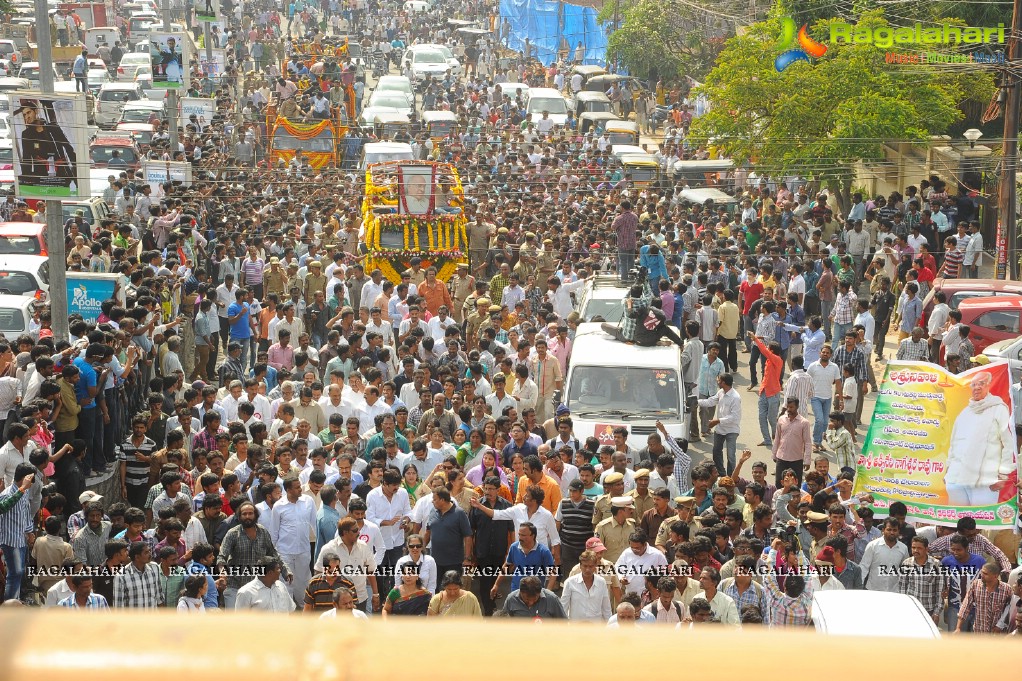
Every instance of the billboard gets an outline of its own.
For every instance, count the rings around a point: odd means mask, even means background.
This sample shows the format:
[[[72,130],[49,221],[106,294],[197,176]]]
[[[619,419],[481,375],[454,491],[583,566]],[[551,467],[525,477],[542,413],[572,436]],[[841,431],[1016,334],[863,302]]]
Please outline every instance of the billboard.
[[[227,63],[226,50],[215,48],[209,51],[211,56],[207,58],[207,50],[201,50],[198,56],[199,62],[205,75],[212,77],[217,77],[221,75],[225,72]]]
[[[217,22],[221,17],[221,9],[219,0],[198,0],[194,5],[196,20],[202,22]]]
[[[170,181],[179,182],[183,185],[188,186],[192,183],[192,167],[189,162],[175,161],[148,161],[143,163],[143,171],[146,183],[152,188],[154,196],[162,194],[162,184]]]
[[[183,125],[187,125],[191,115],[195,114],[203,130],[212,123],[217,101],[211,98],[189,97],[182,97],[180,100],[180,117]]]
[[[152,32],[149,38],[153,89],[187,89],[189,82],[189,60],[190,56],[187,52],[186,41],[182,33],[172,33]]]
[[[939,365],[919,362],[890,362],[887,367],[871,423],[858,458],[854,492],[872,494],[877,515],[886,515],[891,502],[900,501],[908,507],[908,520],[953,527],[961,517],[973,517],[981,529],[1014,529],[1018,506],[1017,497],[1018,467],[1009,364],[1005,362],[975,367],[961,374],[951,374]]]
[[[14,173],[18,196],[27,199],[90,199],[89,175],[88,130],[85,100],[83,96],[71,94],[48,94],[20,91],[9,94],[10,125],[14,152]]]

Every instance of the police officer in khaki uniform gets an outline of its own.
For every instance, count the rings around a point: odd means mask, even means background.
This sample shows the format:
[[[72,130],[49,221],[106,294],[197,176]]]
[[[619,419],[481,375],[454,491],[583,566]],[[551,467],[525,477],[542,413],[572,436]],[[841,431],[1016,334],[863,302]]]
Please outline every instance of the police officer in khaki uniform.
[[[655,506],[653,494],[649,493],[650,475],[650,471],[644,468],[638,470],[634,473],[634,477],[636,488],[628,492],[627,496],[631,496],[635,501],[635,517],[641,519],[644,513]]]
[[[536,234],[530,231],[525,233],[525,243],[520,246],[519,251],[519,261],[513,270],[519,275],[521,281],[525,282],[528,276],[536,274],[538,265],[539,249],[536,242]]]
[[[553,275],[557,268],[557,260],[556,255],[552,249],[553,241],[549,238],[543,240],[543,249],[538,252],[537,261],[537,272],[538,270],[537,282],[545,282],[549,277]]]
[[[595,529],[595,534],[607,548],[606,559],[611,562],[615,563],[622,553],[629,548],[629,535],[636,530],[636,523],[633,517],[634,511],[634,499],[629,496],[619,496],[611,498],[612,515],[598,524]]]
[[[280,262],[278,257],[274,256],[269,260],[270,265],[268,270],[264,272],[264,288],[267,296],[275,292],[282,301],[286,295],[285,287],[287,278],[285,273],[280,267]]]
[[[467,300],[474,293],[476,284],[475,279],[469,272],[469,267],[467,263],[459,263],[455,275],[451,277],[448,283],[449,290],[453,303],[452,315],[457,323],[461,324],[464,320],[463,308]]]
[[[475,281],[474,288],[474,292],[467,297],[462,305],[461,314],[466,320],[477,310],[477,303],[480,298],[488,298],[487,292],[488,290],[488,282]]]
[[[315,292],[320,291],[324,291],[327,283],[327,277],[322,274],[322,264],[316,260],[308,262],[308,272],[304,281],[303,294],[304,299],[309,305],[313,301]]]
[[[490,300],[485,297],[481,297],[476,300],[476,307],[474,312],[470,315],[466,321],[466,330],[465,337],[467,350],[474,349],[476,345],[480,326],[483,322],[488,320],[488,309],[490,306]]]
[[[594,508],[593,523],[594,528],[601,522],[611,516],[611,500],[615,497],[624,495],[624,475],[616,472],[611,472],[603,479],[603,486],[605,493],[596,499]]]
[[[686,523],[689,527],[690,537],[694,537],[696,532],[701,529],[701,525],[695,518],[695,497],[689,496],[680,496],[673,498],[676,505],[676,514],[664,520],[659,529],[653,544],[664,552],[670,538],[670,526],[679,520]]]

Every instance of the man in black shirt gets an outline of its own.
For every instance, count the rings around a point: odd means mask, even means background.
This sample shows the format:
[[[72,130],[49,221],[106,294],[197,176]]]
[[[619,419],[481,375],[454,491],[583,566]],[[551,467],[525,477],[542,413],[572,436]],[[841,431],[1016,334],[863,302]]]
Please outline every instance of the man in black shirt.
[[[875,321],[875,328],[873,341],[876,357],[882,360],[886,336],[889,329],[892,313],[897,299],[891,291],[891,283],[889,278],[882,276],[880,285],[881,289],[872,295],[871,304]]]
[[[492,615],[495,609],[495,603],[490,594],[498,576],[498,572],[503,565],[509,548],[508,538],[515,525],[511,520],[495,520],[479,509],[471,508],[469,514],[469,519],[475,537],[474,548],[475,566],[479,580],[479,590],[478,594],[484,616],[488,617]],[[511,507],[511,503],[498,495],[501,485],[499,477],[492,476],[484,480],[482,504],[494,510],[504,510]]]

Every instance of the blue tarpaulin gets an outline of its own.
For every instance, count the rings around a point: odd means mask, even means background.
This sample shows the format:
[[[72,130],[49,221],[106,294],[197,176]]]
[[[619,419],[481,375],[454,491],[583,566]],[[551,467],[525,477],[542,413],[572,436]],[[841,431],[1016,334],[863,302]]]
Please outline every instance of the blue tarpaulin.
[[[581,42],[585,50],[585,64],[606,64],[607,35],[604,29],[597,20],[597,12],[593,9],[550,0],[500,0],[500,16],[510,24],[510,31],[505,42],[510,49],[523,52],[528,38],[531,52],[544,66],[556,61],[558,49],[567,44],[569,51],[569,59],[573,59],[576,46]]]

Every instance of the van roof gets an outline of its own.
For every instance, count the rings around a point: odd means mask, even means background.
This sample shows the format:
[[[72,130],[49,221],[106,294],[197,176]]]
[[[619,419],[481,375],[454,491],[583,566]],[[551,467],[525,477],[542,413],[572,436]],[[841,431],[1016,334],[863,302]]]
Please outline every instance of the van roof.
[[[528,94],[529,98],[536,97],[564,98],[561,92],[553,88],[547,88],[544,87],[540,88],[528,88]]]
[[[366,153],[379,153],[411,151],[411,147],[409,143],[389,142],[374,142],[370,143],[366,143],[363,148]]]
[[[675,344],[644,347],[635,345],[627,346],[627,352],[623,352],[626,346],[603,331],[600,323],[585,323],[578,326],[572,348],[570,362],[571,366],[583,366],[657,368],[672,368],[680,373],[681,369],[680,349]]]
[[[830,635],[862,635],[865,631],[871,636],[883,637],[890,636],[905,638],[940,638],[939,631],[928,614],[916,598],[905,594],[864,590],[835,590],[831,591],[818,591],[813,595],[812,616],[817,631]],[[877,617],[877,613],[883,613],[883,617]]]
[[[689,201],[694,203],[703,204],[708,200],[712,200],[716,204],[728,204],[737,203],[738,199],[716,188],[690,188],[680,192],[679,197],[683,200]]]

